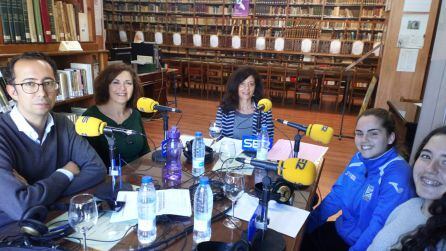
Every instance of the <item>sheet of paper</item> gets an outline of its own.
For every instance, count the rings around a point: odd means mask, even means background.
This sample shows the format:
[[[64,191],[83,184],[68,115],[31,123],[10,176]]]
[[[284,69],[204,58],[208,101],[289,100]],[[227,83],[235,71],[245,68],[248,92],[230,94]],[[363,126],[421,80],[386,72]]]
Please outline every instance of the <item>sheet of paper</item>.
[[[309,143],[301,142],[299,150],[298,157],[304,159],[309,160],[315,163],[319,163],[328,150],[328,147],[321,146]],[[268,156],[268,160],[284,160],[288,158],[292,157],[293,153],[294,145],[294,141],[291,141],[283,139],[279,139],[273,146],[271,150],[269,151]]]
[[[406,72],[415,72],[418,54],[418,49],[409,49],[401,48],[398,60],[397,71]]]
[[[132,232],[130,229],[137,224],[137,220],[125,221],[123,222],[110,224],[110,218],[113,212],[109,211],[107,212],[100,212],[98,220],[95,226],[87,232],[87,246],[94,249],[99,250],[109,250],[115,245],[124,237],[129,233]],[[53,222],[61,222],[65,224],[67,223],[68,213],[65,213],[52,220],[49,224],[52,228],[57,225],[50,225]],[[83,237],[81,233],[76,232],[66,238],[66,239],[79,244]],[[93,241],[98,240],[100,241]]]
[[[428,12],[430,11],[431,1],[432,0],[405,0],[404,3],[403,12]]]
[[[422,48],[424,44],[424,36],[426,31],[427,23],[429,18],[429,14],[403,14],[398,38],[397,47],[402,48]]]
[[[270,220],[268,227],[269,228],[281,233],[289,236],[295,238],[305,222],[310,212],[298,208],[287,205],[277,203],[276,201],[270,201],[268,207],[268,217]],[[258,205],[258,198],[253,197],[246,193],[244,193],[241,198],[237,202],[234,210],[235,217],[247,221],[249,221]],[[227,214],[231,216],[232,212],[230,209]]]
[[[157,215],[162,215],[167,214],[184,216],[189,217],[192,215],[191,203],[190,198],[190,194],[188,189],[169,189],[165,190],[157,190]]]
[[[189,190],[187,189],[168,189],[166,190],[156,190],[157,196],[156,215],[170,214],[190,217],[192,213]],[[110,219],[110,223],[120,222],[124,221],[133,220],[138,218],[137,203],[137,191],[120,191],[117,197],[117,201],[125,201],[125,205],[123,209],[119,212],[114,212]]]
[[[103,4],[101,0],[94,0],[94,11],[95,23],[95,27],[96,35],[98,36],[102,36],[104,32],[105,35],[105,33],[103,27]],[[105,38],[104,39],[105,41]]]

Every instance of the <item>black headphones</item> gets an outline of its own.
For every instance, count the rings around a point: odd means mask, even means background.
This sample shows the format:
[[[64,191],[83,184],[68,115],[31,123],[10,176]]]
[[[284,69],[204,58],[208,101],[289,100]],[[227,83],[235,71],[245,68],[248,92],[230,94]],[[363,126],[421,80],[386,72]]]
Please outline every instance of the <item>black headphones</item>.
[[[23,234],[31,240],[40,243],[46,243],[50,241],[65,237],[74,232],[68,223],[54,228],[49,229],[43,222],[46,218],[48,211],[46,207],[42,205],[38,205],[30,208],[25,211],[22,216],[18,224],[20,228],[21,233]]]
[[[191,141],[187,141],[185,146],[183,150],[183,153],[186,158],[188,163],[192,163],[192,146],[193,140],[189,140]],[[205,164],[207,164],[212,163],[212,162],[214,159],[214,151],[211,147],[207,146],[205,148]]]
[[[292,202],[290,201],[293,196],[294,192],[296,188],[294,184],[291,183],[286,181],[282,178],[278,178],[276,181],[271,184],[270,198],[282,204],[289,204]],[[258,198],[262,197],[263,188],[263,184],[264,183],[260,182],[255,184],[255,193]]]

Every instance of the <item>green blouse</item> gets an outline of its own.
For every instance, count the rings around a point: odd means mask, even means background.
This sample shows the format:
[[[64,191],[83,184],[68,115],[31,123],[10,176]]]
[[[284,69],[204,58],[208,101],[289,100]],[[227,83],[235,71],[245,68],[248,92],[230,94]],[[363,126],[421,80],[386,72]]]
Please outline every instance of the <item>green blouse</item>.
[[[116,149],[115,153],[117,157],[119,154],[123,161],[122,166],[134,160],[150,151],[146,138],[136,135],[127,136],[127,135],[120,133],[114,133]],[[132,110],[132,114],[121,124],[118,125],[117,123],[102,113],[97,106],[92,106],[84,112],[83,116],[95,117],[107,123],[108,126],[116,127],[134,130],[145,134],[144,126],[143,125],[140,112],[135,109]],[[108,168],[110,165],[110,160],[107,140],[104,135],[101,135],[96,137],[87,137],[90,144],[97,152]]]

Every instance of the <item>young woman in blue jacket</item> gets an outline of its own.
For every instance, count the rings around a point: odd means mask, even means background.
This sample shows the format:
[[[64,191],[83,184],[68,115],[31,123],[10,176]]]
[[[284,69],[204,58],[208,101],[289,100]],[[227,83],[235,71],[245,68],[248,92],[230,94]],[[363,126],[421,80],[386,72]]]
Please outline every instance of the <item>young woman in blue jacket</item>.
[[[375,108],[367,110],[358,118],[355,131],[355,144],[358,150],[351,160],[347,167],[335,183],[330,192],[317,208],[310,214],[307,226],[307,233],[304,237],[301,250],[366,250],[376,235],[383,226],[387,218],[394,208],[416,195],[411,180],[412,174],[409,165],[398,153],[395,147],[395,124],[389,113],[385,109]],[[334,222],[326,221],[329,217],[339,212],[343,212]]]

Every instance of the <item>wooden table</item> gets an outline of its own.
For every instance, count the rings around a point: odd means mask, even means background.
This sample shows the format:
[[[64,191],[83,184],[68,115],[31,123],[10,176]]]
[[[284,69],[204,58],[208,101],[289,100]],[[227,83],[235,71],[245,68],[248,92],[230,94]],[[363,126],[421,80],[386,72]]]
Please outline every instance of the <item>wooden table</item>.
[[[123,180],[136,185],[140,184],[142,176],[149,175],[153,177],[155,181],[155,185],[159,185],[162,188],[167,188],[176,187],[187,188],[196,182],[190,173],[191,168],[191,164],[186,163],[186,159],[182,155],[183,167],[183,171],[182,180],[180,185],[163,181],[162,174],[162,164],[153,162],[151,156],[151,152],[123,167]],[[221,224],[224,218],[212,224],[212,235],[211,240],[215,241],[230,242],[235,242],[241,239],[242,230],[247,230],[247,224],[244,220],[241,229],[230,230]],[[305,209],[308,209],[311,205],[323,167],[323,159],[318,166],[315,184],[302,191],[296,191],[294,195],[294,206]],[[166,238],[182,231],[187,227],[193,225],[193,216],[181,224],[170,225],[160,224],[157,225],[157,240],[165,233],[166,229],[171,228]],[[124,250],[140,248],[138,243],[136,231],[132,231],[117,244],[113,248],[113,250]],[[162,246],[157,248],[164,250],[182,250],[185,244],[185,250],[191,250],[193,242],[191,233],[188,233],[187,238],[181,237],[172,242],[168,247]],[[302,228],[296,238],[292,238],[284,235],[286,246],[286,250],[299,250],[300,242],[303,234]],[[229,200],[225,199],[214,203],[214,207],[213,216],[214,216],[229,208],[231,204]],[[223,175],[222,173],[212,172],[211,170],[219,156],[215,156],[214,163],[206,165],[207,176],[213,179],[217,179]],[[251,192],[254,185],[254,176],[245,176],[245,192]],[[81,250],[80,245],[63,239],[62,246],[71,250]]]
[[[171,68],[167,69],[163,68],[163,69],[147,73],[137,74],[140,79],[140,83],[143,90],[142,96],[151,98],[158,102],[162,105],[167,105],[167,81],[174,77],[178,70]]]

